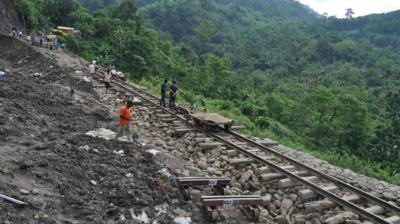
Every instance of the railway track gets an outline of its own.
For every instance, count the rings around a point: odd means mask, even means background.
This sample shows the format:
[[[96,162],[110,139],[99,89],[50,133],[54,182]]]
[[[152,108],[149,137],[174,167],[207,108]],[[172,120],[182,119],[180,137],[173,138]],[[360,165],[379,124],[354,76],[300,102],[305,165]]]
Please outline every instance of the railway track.
[[[159,106],[159,97],[122,81],[114,79],[113,83],[123,90],[131,93],[140,98],[147,105],[156,110],[158,114],[162,113],[181,123],[183,128],[189,128],[193,131],[203,133],[216,145],[222,144],[250,158],[249,163],[256,163],[261,164],[258,170],[260,175],[271,181],[277,181],[279,188],[287,188],[302,185],[308,188],[298,192],[303,200],[315,198],[322,196],[332,203],[322,203],[323,207],[319,210],[340,206],[347,208],[359,215],[375,223],[388,224],[400,224],[400,208],[396,205],[383,200],[344,182],[282,154],[269,147],[254,141],[234,132],[224,129],[224,135],[210,132],[190,122],[168,109]],[[346,190],[350,196],[344,197],[334,194],[337,189]],[[102,77],[101,73],[98,71],[96,75]],[[259,152],[254,152],[254,148]],[[245,148],[251,148],[251,151]],[[320,183],[324,183],[322,187]],[[318,201],[314,204],[318,205]],[[86,65],[81,61],[84,66]]]

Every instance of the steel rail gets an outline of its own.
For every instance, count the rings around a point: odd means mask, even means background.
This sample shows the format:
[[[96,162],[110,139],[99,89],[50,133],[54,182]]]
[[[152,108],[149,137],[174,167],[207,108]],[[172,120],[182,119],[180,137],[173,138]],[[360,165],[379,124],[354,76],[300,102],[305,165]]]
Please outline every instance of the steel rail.
[[[169,110],[162,107],[148,99],[143,96],[132,89],[132,88],[137,89],[130,85],[127,87],[119,83],[118,84],[116,84],[125,89],[134,93],[134,94],[151,103],[185,123],[190,126],[227,145],[254,159],[258,162],[265,165],[286,176],[291,179],[303,184],[321,195],[339,204],[352,210],[358,214],[372,221],[382,224],[389,224],[391,223],[380,217],[361,208],[355,204],[345,200],[328,191],[326,191],[317,185],[306,180],[299,176],[279,167],[279,166],[272,163],[266,160],[259,156],[252,153],[241,147],[236,145],[225,139],[213,133],[211,133],[185,120]],[[288,159],[290,162],[294,160],[282,155],[272,150],[271,153],[280,157],[284,159]],[[240,136],[240,140],[241,139],[249,142],[253,144],[258,147],[259,144],[251,140],[244,137]],[[314,169],[304,165],[303,167],[310,171]],[[229,134],[235,134],[235,137],[239,137],[236,133],[228,131]],[[378,204],[387,203],[387,202],[382,201]],[[364,191],[362,195],[367,195]],[[372,195],[368,195],[374,198]],[[329,179],[334,178],[330,177]]]
[[[291,179],[296,181],[308,187],[312,190],[340,205],[348,208],[360,215],[372,221],[382,224],[389,224],[391,223],[382,218],[361,208],[355,204],[345,200],[328,191],[326,191],[317,185],[306,180],[299,176],[279,167],[279,166],[272,163],[255,154],[254,154],[239,146],[213,133],[207,131],[187,121],[171,111],[161,106],[137,92],[138,91],[142,92],[154,98],[158,99],[158,97],[119,80],[114,82],[120,87],[129,91],[165,112],[180,120],[187,125],[229,146],[254,159],[258,162],[267,166]],[[367,199],[389,210],[396,212],[400,212],[400,208],[390,204],[383,200],[358,189],[333,177],[314,169],[291,158],[283,155],[270,148],[264,146],[238,134],[227,130],[224,130],[228,133],[243,141],[245,141],[252,145],[287,161],[301,168],[336,184],[343,188],[354,192],[362,197]]]
[[[342,188],[353,192],[364,198],[377,204],[391,211],[395,212],[400,213],[400,208],[385,201],[381,199],[359,189],[336,178],[310,167],[287,156],[283,155],[271,148],[260,144],[252,140],[230,131],[226,131],[226,132],[243,141],[245,141],[251,145],[261,149],[268,153],[272,154],[291,163],[293,165],[310,172],[315,175],[327,180]]]

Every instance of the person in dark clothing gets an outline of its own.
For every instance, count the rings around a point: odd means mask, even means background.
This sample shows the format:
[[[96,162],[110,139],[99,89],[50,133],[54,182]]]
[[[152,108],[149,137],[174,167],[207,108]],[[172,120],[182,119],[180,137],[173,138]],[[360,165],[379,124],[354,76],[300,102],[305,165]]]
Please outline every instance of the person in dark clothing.
[[[40,47],[42,47],[43,43],[43,38],[41,36],[40,41]]]
[[[176,81],[173,81],[173,83],[170,87],[170,98],[169,105],[170,109],[174,109],[175,108],[175,104],[176,96],[178,92],[178,88],[176,84]]]
[[[161,93],[160,106],[163,106],[164,108],[166,107],[165,103],[166,97],[167,81],[167,79],[165,79],[163,84],[161,86]]]

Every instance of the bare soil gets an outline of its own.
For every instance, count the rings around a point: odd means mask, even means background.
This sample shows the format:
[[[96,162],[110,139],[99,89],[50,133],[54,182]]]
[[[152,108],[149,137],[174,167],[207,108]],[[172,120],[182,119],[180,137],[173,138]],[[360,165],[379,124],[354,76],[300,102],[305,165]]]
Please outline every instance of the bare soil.
[[[117,118],[110,115],[109,109],[101,105],[89,84],[82,82],[74,86],[78,94],[78,100],[70,101],[68,84],[79,81],[73,76],[75,63],[56,60],[43,53],[43,49],[38,50],[33,47],[29,47],[23,42],[8,36],[0,36],[0,60],[8,61],[10,66],[0,83],[0,193],[25,202],[29,205],[22,206],[0,199],[0,223],[61,223],[65,224],[78,223],[143,223],[132,218],[133,214],[137,216],[144,210],[149,217],[149,223],[173,223],[176,208],[191,207],[179,200],[172,179],[159,175],[158,171],[165,166],[137,144],[103,140],[86,136],[85,133],[100,127],[117,129]],[[192,217],[193,223],[205,223],[202,215]],[[157,206],[167,204],[163,212],[158,211]],[[118,155],[114,151],[124,150],[124,156]],[[60,63],[66,63],[74,66],[60,66]]]

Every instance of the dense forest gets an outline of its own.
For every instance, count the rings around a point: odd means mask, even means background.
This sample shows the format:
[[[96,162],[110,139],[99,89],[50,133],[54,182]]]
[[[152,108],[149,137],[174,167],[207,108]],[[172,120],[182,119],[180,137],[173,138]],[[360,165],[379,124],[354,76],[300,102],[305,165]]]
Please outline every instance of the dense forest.
[[[200,107],[206,107],[236,119],[248,127],[247,133],[269,137],[299,149],[304,149],[335,164],[400,184],[400,180],[396,173],[400,171],[400,163],[398,146],[400,134],[400,93],[399,89],[400,67],[399,61],[400,41],[400,11],[356,18],[339,19],[319,15],[309,8],[293,0],[138,0],[130,1],[108,0],[17,0],[12,1],[29,28],[48,29],[56,25],[72,26],[82,31],[84,39],[80,40],[71,35],[63,38],[69,49],[89,59],[96,57],[104,65],[113,62],[134,81],[146,85],[158,93],[158,86],[164,78],[175,79],[183,90],[178,101],[196,104]]]

